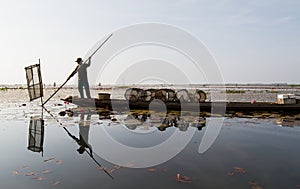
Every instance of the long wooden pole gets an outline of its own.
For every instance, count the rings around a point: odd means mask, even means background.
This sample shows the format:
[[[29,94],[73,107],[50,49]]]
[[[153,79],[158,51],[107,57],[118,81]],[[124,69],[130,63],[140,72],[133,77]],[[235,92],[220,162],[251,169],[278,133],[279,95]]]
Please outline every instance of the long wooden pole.
[[[115,179],[114,178],[100,163],[93,157],[92,152],[91,153],[86,150],[86,147],[85,149],[84,149],[86,153],[87,151],[87,153],[97,165],[101,168],[103,168],[103,170],[111,179]],[[71,138],[75,140],[77,142],[73,137],[74,137],[68,130],[66,127],[63,127],[63,128]]]

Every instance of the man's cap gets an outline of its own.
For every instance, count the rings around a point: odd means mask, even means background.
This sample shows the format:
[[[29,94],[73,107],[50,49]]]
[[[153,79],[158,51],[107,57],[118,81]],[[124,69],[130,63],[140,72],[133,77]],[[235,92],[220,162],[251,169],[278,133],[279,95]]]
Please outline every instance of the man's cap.
[[[77,58],[77,60],[75,62],[79,63],[82,62],[82,58]]]

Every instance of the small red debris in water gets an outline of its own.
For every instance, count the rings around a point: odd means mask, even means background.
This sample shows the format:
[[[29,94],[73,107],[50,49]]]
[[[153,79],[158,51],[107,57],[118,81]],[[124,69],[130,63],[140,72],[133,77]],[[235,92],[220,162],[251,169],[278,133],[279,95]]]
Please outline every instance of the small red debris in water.
[[[59,181],[57,181],[52,183],[53,186],[56,186],[62,183]]]
[[[11,172],[13,173],[11,174],[15,175],[19,175],[21,173],[17,170]]]
[[[32,179],[41,181],[42,180],[46,180],[46,178],[44,177],[33,177]]]
[[[246,173],[245,169],[240,167],[234,167],[235,172],[241,174],[242,174]]]
[[[23,175],[27,176],[31,176],[35,175],[35,171],[30,171],[32,172],[28,172]]]
[[[65,162],[62,160],[58,160],[57,159],[56,164],[63,164]]]
[[[180,174],[178,172],[177,176],[177,180],[179,183],[181,179],[180,178]]]
[[[99,170],[105,170],[105,168],[103,167],[98,167]]]
[[[155,172],[157,170],[154,168],[150,168],[146,170],[149,172]]]
[[[185,181],[190,181],[190,178],[186,176],[184,176],[181,178]]]
[[[41,172],[44,174],[47,174],[52,172],[49,170],[45,170]]]
[[[44,162],[46,162],[54,160],[56,158],[48,158],[50,159],[45,159]]]
[[[177,173],[177,182],[190,183],[191,182],[189,177],[185,176],[181,177],[179,173]]]

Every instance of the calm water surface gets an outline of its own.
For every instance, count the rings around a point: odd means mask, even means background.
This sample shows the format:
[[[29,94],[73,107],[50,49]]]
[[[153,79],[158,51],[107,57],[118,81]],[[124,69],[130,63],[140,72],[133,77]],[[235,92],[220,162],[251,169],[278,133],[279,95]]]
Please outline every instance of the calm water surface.
[[[186,147],[178,154],[170,160],[156,166],[144,168],[130,168],[130,164],[126,167],[120,167],[108,161],[94,153],[94,161],[86,151],[81,154],[77,151],[79,146],[59,124],[49,118],[45,120],[43,152],[33,152],[27,149],[29,134],[29,118],[14,120],[2,119],[0,126],[0,138],[2,146],[0,172],[0,189],[33,188],[62,188],[66,189],[91,188],[197,188],[300,188],[300,128],[296,121],[293,127],[281,127],[276,124],[276,120],[266,119],[225,118],[220,134],[209,150],[202,154],[198,153],[199,145],[207,126],[199,130],[190,126],[187,130],[193,129],[195,133]],[[94,134],[105,130],[120,143],[135,148],[144,148],[156,145],[166,140],[180,128],[169,127],[164,131],[160,131],[156,128],[130,130],[122,124],[114,123],[109,120],[99,120],[96,115],[92,115],[88,130],[89,142],[93,148],[98,150],[102,148],[100,143],[94,143],[98,140]],[[71,119],[62,120],[68,130],[74,137],[79,138],[79,127],[80,123],[79,116]],[[115,178],[112,179],[94,162],[98,161]],[[148,159],[161,155],[153,151],[153,157],[140,157]],[[179,174],[183,182],[177,182],[177,174]],[[188,131],[182,130],[182,137]],[[110,148],[103,146],[103,151]]]

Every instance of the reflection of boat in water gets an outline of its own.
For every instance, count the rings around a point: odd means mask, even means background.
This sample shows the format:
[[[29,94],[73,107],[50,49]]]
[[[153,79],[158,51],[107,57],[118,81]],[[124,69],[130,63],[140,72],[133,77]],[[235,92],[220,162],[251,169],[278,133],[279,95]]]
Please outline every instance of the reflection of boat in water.
[[[298,118],[287,118],[281,117],[283,118],[277,118],[276,121],[275,121],[278,126],[287,127],[291,127],[300,126],[300,119]]]
[[[226,112],[250,112],[263,111],[272,112],[287,113],[285,112],[294,113],[300,113],[300,103],[292,104],[284,104],[265,102],[212,102],[192,102],[168,101],[164,102],[165,106],[168,111],[182,111],[183,108],[186,111],[199,111],[199,107],[201,112],[210,112],[214,109],[222,113],[226,106]],[[150,104],[155,106],[155,101],[132,101],[117,99],[104,99],[102,100],[94,98],[90,99],[73,97],[69,97],[61,100],[75,104],[81,107],[85,107],[100,108],[104,109],[121,111],[132,110],[148,110]]]
[[[179,129],[181,131],[187,131],[188,127],[195,127],[199,130],[202,130],[203,126],[204,128],[206,124],[206,118],[204,117],[186,116],[182,116],[173,114],[161,115],[154,112],[151,113],[147,112],[140,113],[132,112],[123,120],[124,124],[128,129],[133,130],[137,129],[137,128],[145,126],[145,125],[149,127],[156,127],[158,130],[163,131],[170,127],[175,127]]]
[[[170,127],[175,127],[182,131],[186,131],[190,127],[195,127],[200,131],[206,124],[206,119],[204,115],[199,114],[193,115],[192,113],[180,114],[180,112],[174,112],[170,113],[150,111],[146,110],[141,110],[129,111],[119,114],[115,114],[118,112],[113,112],[105,109],[97,110],[92,110],[89,108],[75,108],[64,111],[60,116],[65,116],[66,113],[69,116],[77,116],[81,114],[97,114],[100,120],[106,119],[115,122],[123,124],[130,130],[151,128],[156,127],[158,130],[163,131]],[[114,118],[118,116],[118,119]]]

